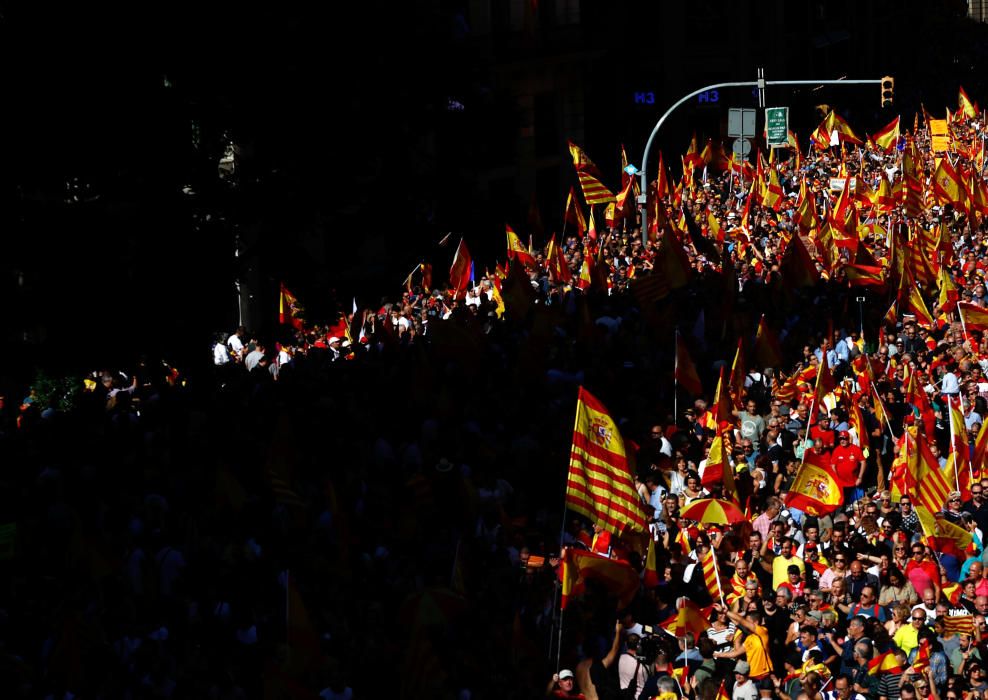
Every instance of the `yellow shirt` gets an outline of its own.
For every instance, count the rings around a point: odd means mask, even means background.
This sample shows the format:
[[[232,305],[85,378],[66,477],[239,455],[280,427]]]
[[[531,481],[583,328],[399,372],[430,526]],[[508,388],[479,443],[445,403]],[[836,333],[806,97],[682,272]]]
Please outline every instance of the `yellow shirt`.
[[[803,574],[805,571],[804,561],[794,555],[788,559],[784,559],[781,555],[775,557],[772,564],[773,580],[773,589],[777,590],[781,584],[788,582],[788,567],[795,564]]]
[[[756,626],[755,632],[748,634],[743,641],[743,646],[745,650],[746,659],[750,667],[749,677],[756,680],[766,677],[771,671],[771,665],[768,653],[769,634],[767,628],[762,626]]]
[[[896,632],[893,638],[894,643],[908,656],[911,651],[918,646],[918,631],[911,623],[905,623]]]

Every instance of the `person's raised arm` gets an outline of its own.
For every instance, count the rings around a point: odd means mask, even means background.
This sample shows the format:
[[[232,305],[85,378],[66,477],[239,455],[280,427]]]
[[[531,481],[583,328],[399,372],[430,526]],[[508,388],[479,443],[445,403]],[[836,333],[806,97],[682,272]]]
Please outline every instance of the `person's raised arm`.
[[[620,647],[622,626],[620,621],[615,622],[615,633],[611,648],[602,661],[602,664],[605,668],[609,668],[614,662],[617,659]]]

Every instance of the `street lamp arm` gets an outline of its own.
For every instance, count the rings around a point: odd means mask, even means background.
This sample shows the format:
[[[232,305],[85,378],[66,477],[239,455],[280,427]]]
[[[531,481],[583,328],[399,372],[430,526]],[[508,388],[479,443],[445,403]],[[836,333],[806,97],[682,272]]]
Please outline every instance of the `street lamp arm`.
[[[728,87],[757,87],[762,89],[766,86],[827,85],[882,84],[882,79],[820,80],[798,80],[766,81],[760,71],[760,80],[754,81],[728,82],[708,85],[698,89],[684,96],[666,110],[656,123],[647,141],[642,158],[641,177],[641,193],[638,198],[638,203],[641,207],[642,231],[642,239],[643,243],[647,242],[647,209],[646,205],[648,188],[647,175],[648,156],[656,136],[666,119],[679,107],[690,99],[710,90]]]

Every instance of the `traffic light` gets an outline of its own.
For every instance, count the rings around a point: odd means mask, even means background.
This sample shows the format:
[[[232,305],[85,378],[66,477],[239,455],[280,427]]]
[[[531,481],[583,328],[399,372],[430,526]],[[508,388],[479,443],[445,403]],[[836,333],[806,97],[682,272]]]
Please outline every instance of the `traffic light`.
[[[882,108],[888,108],[892,107],[894,94],[894,78],[891,76],[883,76],[881,84],[881,104]]]

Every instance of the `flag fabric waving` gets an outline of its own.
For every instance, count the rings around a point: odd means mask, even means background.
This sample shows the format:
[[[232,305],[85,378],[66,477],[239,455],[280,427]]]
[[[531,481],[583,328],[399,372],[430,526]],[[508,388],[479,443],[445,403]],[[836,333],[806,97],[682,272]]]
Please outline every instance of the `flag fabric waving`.
[[[625,529],[642,530],[646,529],[646,516],[634,484],[628,461],[624,442],[616,425],[603,404],[585,389],[580,386],[573,435],[566,496],[566,505],[614,534],[621,534]]]
[[[507,257],[509,260],[513,259],[528,267],[534,267],[536,262],[534,257],[523,244],[514,230],[510,226],[506,225],[507,249]]]
[[[976,330],[983,331],[988,329],[988,309],[976,305],[968,302],[958,302],[957,307],[961,315],[961,319],[968,330]]]
[[[450,285],[457,294],[467,289],[470,282],[472,267],[472,258],[466,245],[465,240],[461,238],[454,257],[450,270]]]
[[[593,580],[600,583],[612,594],[618,598],[618,608],[626,607],[633,599],[640,585],[639,573],[627,562],[619,561],[597,553],[567,547],[563,552],[559,575],[562,583],[561,609],[565,609],[570,599],[583,594],[586,580]]]
[[[892,122],[887,125],[881,130],[872,136],[872,140],[877,147],[888,153],[893,151],[896,147],[898,143],[900,132],[900,118],[898,115]]]
[[[804,452],[805,460],[798,470],[786,496],[785,503],[810,515],[817,516],[832,512],[843,504],[843,490],[831,473],[830,467],[822,462],[819,455],[809,450]]]
[[[302,315],[303,310],[296,297],[288,291],[282,282],[280,286],[279,309],[279,323],[283,325],[287,323],[299,330],[303,329],[304,323]]]

